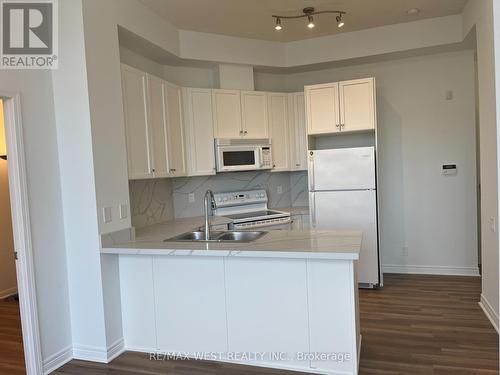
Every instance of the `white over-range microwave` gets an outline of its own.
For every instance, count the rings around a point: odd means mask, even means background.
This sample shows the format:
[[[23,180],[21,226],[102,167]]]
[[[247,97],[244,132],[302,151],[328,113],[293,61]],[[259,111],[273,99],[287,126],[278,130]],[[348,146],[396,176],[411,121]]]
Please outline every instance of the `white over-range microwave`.
[[[224,139],[220,138],[215,140],[215,148],[217,172],[231,172],[240,171],[263,170],[272,168],[272,160],[271,143],[270,139]]]

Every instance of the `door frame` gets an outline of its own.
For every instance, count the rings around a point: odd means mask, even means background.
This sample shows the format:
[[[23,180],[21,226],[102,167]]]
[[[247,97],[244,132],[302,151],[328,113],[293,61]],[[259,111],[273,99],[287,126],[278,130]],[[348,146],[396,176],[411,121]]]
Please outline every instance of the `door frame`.
[[[40,335],[34,270],[33,251],[31,231],[26,167],[21,110],[21,97],[19,93],[11,93],[0,91],[0,97],[3,101],[4,111],[4,118],[8,159],[8,175],[11,204],[12,223],[15,251],[17,252],[16,271],[18,287],[24,353],[27,375],[43,374],[43,366],[40,339]]]

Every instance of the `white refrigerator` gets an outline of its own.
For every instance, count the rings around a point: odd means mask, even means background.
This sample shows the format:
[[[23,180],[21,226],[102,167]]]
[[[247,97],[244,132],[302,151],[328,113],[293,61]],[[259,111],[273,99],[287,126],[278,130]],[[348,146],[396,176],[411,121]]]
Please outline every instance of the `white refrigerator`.
[[[309,157],[309,197],[312,228],[320,230],[359,230],[363,232],[361,251],[357,269],[359,286],[370,287],[381,286],[382,282],[379,262],[378,239],[375,152],[374,146],[351,148],[320,150],[310,150]]]

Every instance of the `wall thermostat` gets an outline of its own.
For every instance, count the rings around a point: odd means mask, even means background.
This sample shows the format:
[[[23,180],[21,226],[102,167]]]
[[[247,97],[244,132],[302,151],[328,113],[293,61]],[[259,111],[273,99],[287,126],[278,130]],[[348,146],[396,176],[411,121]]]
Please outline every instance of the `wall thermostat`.
[[[442,167],[442,174],[445,175],[457,175],[457,165],[455,164],[443,164]]]

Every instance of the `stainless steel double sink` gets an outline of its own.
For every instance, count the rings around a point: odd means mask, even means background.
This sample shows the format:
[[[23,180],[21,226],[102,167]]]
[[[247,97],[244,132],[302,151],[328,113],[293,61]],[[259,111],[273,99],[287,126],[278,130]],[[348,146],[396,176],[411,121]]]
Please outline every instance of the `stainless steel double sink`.
[[[187,232],[177,236],[164,240],[164,242],[234,242],[251,242],[255,241],[263,236],[269,232],[265,231],[216,231],[210,232],[210,236],[209,240],[205,239],[205,232],[201,231],[195,231],[191,232]]]

